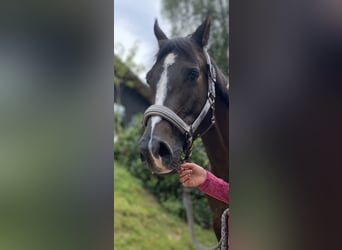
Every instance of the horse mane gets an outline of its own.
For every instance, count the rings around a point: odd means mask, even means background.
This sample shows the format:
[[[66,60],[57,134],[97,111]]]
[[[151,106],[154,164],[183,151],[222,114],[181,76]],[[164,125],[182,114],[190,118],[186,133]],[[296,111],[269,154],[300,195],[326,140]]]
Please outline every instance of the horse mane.
[[[184,54],[190,57],[195,53],[193,46],[190,40],[189,39],[180,37],[181,38],[175,38],[162,41],[162,45],[159,50],[156,56],[157,60],[157,61],[164,57],[166,55],[171,52],[175,52],[179,54]]]
[[[229,83],[226,77],[219,68],[214,60],[210,57],[211,58],[211,62],[213,65],[216,71],[216,79],[217,77],[216,86],[216,90],[217,94],[221,96],[224,102],[228,107],[229,105],[229,100],[228,87],[228,83]]]

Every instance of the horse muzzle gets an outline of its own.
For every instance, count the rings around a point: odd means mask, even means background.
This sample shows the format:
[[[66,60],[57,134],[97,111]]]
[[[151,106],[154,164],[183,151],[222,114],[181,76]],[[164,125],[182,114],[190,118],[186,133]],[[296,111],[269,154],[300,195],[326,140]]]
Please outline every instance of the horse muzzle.
[[[176,156],[171,148],[168,143],[164,141],[157,137],[147,138],[143,136],[139,142],[140,156],[142,161],[146,163],[149,169],[154,173],[158,175],[163,175],[175,173],[178,169],[179,164],[177,164],[178,160],[175,160]]]

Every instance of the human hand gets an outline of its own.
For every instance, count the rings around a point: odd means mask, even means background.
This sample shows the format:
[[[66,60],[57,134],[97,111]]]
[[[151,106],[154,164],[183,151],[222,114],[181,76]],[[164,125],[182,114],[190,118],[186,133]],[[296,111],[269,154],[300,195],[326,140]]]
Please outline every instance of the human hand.
[[[194,163],[183,163],[180,167],[179,174],[180,176],[180,180],[184,187],[196,187],[203,183],[206,179],[207,173],[205,169],[204,169],[200,166]]]

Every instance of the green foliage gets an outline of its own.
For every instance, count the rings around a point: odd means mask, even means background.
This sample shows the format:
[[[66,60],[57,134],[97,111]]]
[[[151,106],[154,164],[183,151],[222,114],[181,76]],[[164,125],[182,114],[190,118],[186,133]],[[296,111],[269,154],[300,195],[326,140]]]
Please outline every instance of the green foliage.
[[[170,20],[173,36],[183,36],[192,33],[201,24],[208,14],[212,16],[212,25],[210,33],[209,46],[209,54],[213,57],[220,68],[228,76],[228,4],[228,0],[180,0],[176,1],[172,0],[163,0],[162,3],[163,4],[162,8],[163,14]]]
[[[120,84],[127,74],[129,70],[133,71],[136,75],[144,70],[144,66],[140,64],[135,63],[134,60],[139,48],[138,43],[139,42],[135,42],[133,46],[134,47],[129,48],[127,53],[122,44],[118,43],[114,45],[114,49],[115,53],[118,56],[114,56],[114,84]],[[133,83],[128,83],[131,84]]]
[[[142,116],[138,115],[135,120],[136,122],[124,130],[114,145],[114,159],[127,169],[134,176],[141,180],[145,188],[155,196],[163,208],[173,214],[185,219],[185,210],[182,201],[182,186],[179,180],[178,174],[164,177],[153,175],[141,161],[139,156],[138,141],[142,134],[142,130],[140,122],[142,120]],[[195,222],[205,228],[209,228],[211,225],[211,213],[208,205],[206,196],[195,187],[193,190],[193,202]],[[202,166],[208,166],[208,160],[202,143],[200,139],[195,141],[193,149],[193,155],[191,160]]]
[[[138,73],[144,70],[144,66],[140,64],[137,64],[133,61],[136,55],[139,47],[137,42],[135,42],[132,48],[129,49],[127,53],[123,45],[119,43],[115,44],[114,49],[115,52],[114,57],[114,83],[115,87],[114,88],[116,92],[116,102],[120,107],[121,101],[121,89],[120,85],[124,83],[131,88],[135,86],[135,81],[131,79],[132,74],[133,75],[132,71]],[[115,132],[117,134],[122,134],[123,119],[122,114],[114,112],[114,116]]]
[[[154,197],[143,188],[141,180],[132,176],[121,164],[115,161],[114,175],[114,249],[137,250],[183,249],[186,250],[195,250],[196,248],[191,241],[189,232],[186,224],[178,217],[168,213],[160,206]],[[197,226],[195,228],[197,239],[202,243],[208,246],[214,245],[216,241],[213,231],[204,230]],[[167,206],[172,203],[170,201]]]
[[[115,103],[114,104],[114,132],[115,136],[121,135],[123,130],[123,115],[124,115],[123,111],[121,112],[115,111],[116,107],[120,107],[120,105]]]

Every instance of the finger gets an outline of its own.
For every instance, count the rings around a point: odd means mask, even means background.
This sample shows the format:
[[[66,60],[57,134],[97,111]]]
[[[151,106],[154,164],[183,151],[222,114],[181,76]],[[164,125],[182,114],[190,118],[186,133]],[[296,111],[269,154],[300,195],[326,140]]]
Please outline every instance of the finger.
[[[185,176],[181,178],[180,181],[182,184],[183,184],[190,180],[190,177],[189,176]]]
[[[182,183],[183,187],[190,187],[192,186],[188,183],[190,182],[184,182],[186,183]]]
[[[182,166],[181,171],[189,170],[193,168],[190,167],[188,166]]]
[[[185,180],[182,181],[182,185],[186,187],[186,186],[190,186],[191,182],[191,179],[187,177],[183,179]]]
[[[193,169],[194,167],[192,163],[186,163],[182,165],[181,164],[181,169],[184,170]]]
[[[182,183],[184,187],[193,187],[194,185],[193,184],[193,180],[191,178],[187,179],[184,183]]]
[[[181,179],[184,178],[182,179],[187,178],[191,178],[191,174],[189,173],[185,174],[182,174],[184,175],[180,176]]]
[[[182,169],[178,172],[181,173],[183,173],[189,171],[191,169]]]
[[[190,166],[194,163],[188,162],[184,162],[186,163],[182,163],[181,166]]]
[[[182,169],[183,168],[186,168],[190,166],[192,164],[187,162],[185,163],[184,163],[180,165]]]
[[[184,175],[179,178],[184,180],[185,179],[190,179],[191,177],[191,175]]]
[[[191,175],[192,174],[192,170],[185,170],[180,173],[180,177],[186,176],[187,175]]]

